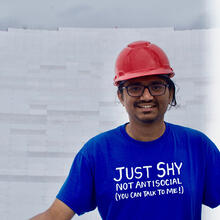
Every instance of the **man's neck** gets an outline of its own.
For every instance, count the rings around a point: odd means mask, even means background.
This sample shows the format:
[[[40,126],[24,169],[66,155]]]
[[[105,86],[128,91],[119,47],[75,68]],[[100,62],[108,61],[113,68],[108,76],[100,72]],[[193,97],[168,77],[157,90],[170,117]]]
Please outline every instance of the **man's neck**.
[[[163,121],[159,123],[149,123],[143,124],[131,123],[127,124],[126,128],[126,132],[127,132],[129,136],[136,140],[148,142],[146,141],[152,141],[157,139],[162,136],[165,131],[166,127],[164,121]]]

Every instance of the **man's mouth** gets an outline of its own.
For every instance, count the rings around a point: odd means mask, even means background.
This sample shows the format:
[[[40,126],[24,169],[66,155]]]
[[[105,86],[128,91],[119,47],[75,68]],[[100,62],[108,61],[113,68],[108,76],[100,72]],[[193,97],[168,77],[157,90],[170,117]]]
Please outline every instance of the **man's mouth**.
[[[146,109],[150,109],[156,107],[156,104],[151,104],[141,103],[137,104],[139,103],[135,104],[135,107]]]
[[[145,105],[143,106],[138,106],[136,107],[143,108],[153,108],[155,106],[149,105]]]

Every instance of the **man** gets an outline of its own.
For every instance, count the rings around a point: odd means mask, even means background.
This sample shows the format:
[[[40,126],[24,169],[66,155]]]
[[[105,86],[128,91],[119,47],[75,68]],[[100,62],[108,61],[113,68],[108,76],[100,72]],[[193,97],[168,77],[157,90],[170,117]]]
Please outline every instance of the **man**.
[[[154,220],[201,220],[201,209],[202,203],[213,208],[220,204],[220,153],[216,146],[201,132],[191,129],[171,124],[164,121],[164,116],[169,106],[176,106],[175,93],[175,86],[171,78],[174,74],[166,55],[160,48],[149,42],[140,41],[129,44],[119,55],[116,62],[116,75],[113,81],[118,88],[118,98],[127,111],[129,118],[129,122],[112,130],[100,134],[88,141],[76,156],[68,176],[55,201],[47,211],[31,219],[50,219],[69,220],[76,213],[80,215],[86,212],[93,210],[97,207],[102,218],[106,220],[143,220],[147,219]]]

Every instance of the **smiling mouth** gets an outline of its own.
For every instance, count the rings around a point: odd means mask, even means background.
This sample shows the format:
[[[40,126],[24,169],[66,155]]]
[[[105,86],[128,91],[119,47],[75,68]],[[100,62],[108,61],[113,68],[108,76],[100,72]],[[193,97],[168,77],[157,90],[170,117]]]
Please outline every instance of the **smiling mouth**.
[[[149,105],[145,105],[143,106],[137,106],[137,107],[146,109],[155,107],[156,106]]]
[[[146,109],[150,109],[156,107],[156,105],[154,104],[137,104],[134,106],[139,108]]]

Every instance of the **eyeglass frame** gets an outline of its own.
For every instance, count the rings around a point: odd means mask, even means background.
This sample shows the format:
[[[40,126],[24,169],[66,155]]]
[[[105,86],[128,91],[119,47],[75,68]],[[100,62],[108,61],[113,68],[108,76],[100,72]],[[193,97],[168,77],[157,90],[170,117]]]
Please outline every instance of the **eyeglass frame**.
[[[132,97],[141,97],[144,93],[145,89],[147,88],[151,96],[161,96],[165,94],[166,90],[166,88],[169,88],[170,86],[169,84],[163,83],[153,83],[151,84],[146,86],[144,85],[136,85],[136,86],[141,86],[143,87],[143,91],[142,91],[141,95],[135,96],[129,94],[128,89],[129,86],[135,86],[135,85],[136,84],[133,84],[121,87],[121,89],[126,89],[128,95]],[[158,95],[154,95],[152,94],[150,88],[148,88],[152,85],[157,85],[155,84],[159,84],[164,86],[164,90],[163,93],[162,93]]]

